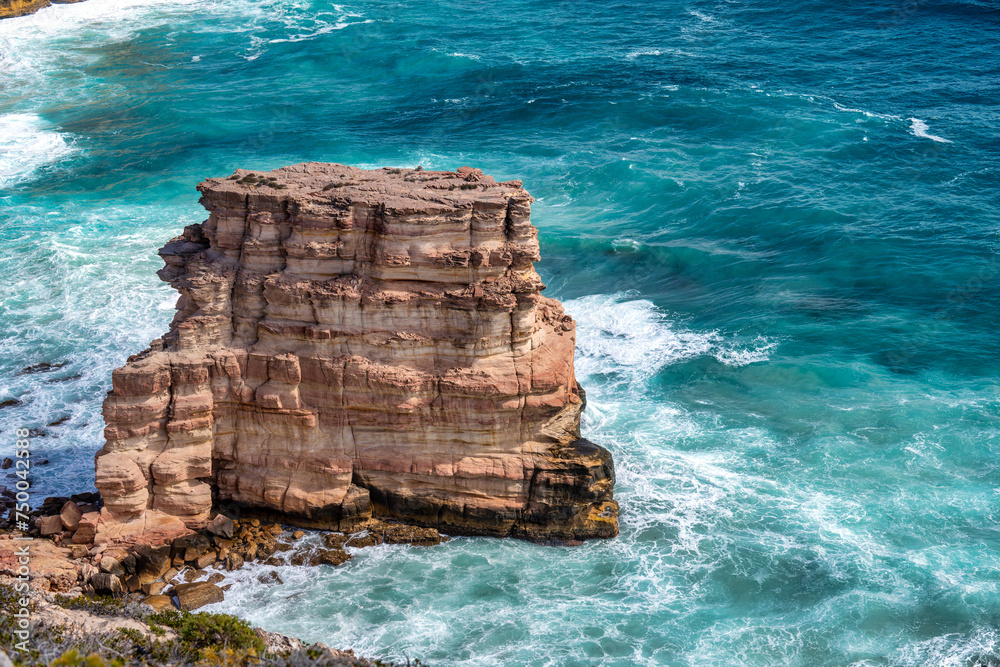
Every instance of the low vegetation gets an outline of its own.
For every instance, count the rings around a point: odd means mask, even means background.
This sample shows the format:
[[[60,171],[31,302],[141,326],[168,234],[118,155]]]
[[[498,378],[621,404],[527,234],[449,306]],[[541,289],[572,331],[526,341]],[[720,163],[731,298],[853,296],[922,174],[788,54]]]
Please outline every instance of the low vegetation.
[[[16,622],[9,614],[0,615],[0,644],[17,666],[77,667],[124,667],[133,665],[209,666],[312,667],[328,666],[351,667],[392,666],[387,663],[337,655],[320,645],[276,653],[267,650],[263,634],[244,621],[232,615],[174,611],[156,612],[144,604],[117,598],[80,596],[73,598],[56,598],[56,604],[65,609],[100,616],[135,620],[145,625],[148,633],[134,628],[122,628],[106,633],[85,633],[73,628],[36,625],[33,629],[28,652],[14,651]],[[16,609],[21,595],[11,586],[0,583],[0,604],[5,609]],[[33,603],[28,612],[35,612],[38,606]],[[422,663],[406,662],[415,667]]]

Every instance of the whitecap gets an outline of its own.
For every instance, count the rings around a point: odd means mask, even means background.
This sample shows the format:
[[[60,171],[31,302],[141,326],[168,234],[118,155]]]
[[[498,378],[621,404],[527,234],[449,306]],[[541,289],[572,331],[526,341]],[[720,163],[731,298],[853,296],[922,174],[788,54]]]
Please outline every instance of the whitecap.
[[[361,25],[371,23],[374,21],[368,18],[368,20],[352,22],[344,21],[339,21],[333,24],[324,24],[312,32],[293,35],[286,38],[271,39],[267,42],[271,44],[286,43],[292,43],[312,40],[323,35],[355,25]]]
[[[637,251],[641,248],[642,244],[637,240],[629,238],[623,238],[619,239],[615,239],[612,243],[612,248],[617,251]]]
[[[929,139],[936,142],[945,143],[952,143],[951,141],[936,135],[929,134],[928,131],[929,128],[925,121],[915,118],[910,118],[911,124],[910,130],[913,135],[917,137]]]
[[[993,664],[979,661],[988,656],[996,656],[1000,651],[1000,636],[994,629],[980,628],[968,634],[950,633],[913,643],[902,648],[891,658],[890,665],[950,667],[963,667],[970,664]]]
[[[710,23],[715,22],[715,18],[709,15],[703,13],[696,10],[688,10],[688,14],[704,22]]]
[[[716,360],[726,365],[738,367],[769,360],[771,351],[777,346],[777,342],[768,340],[763,337],[759,336],[747,346],[727,345],[719,346],[713,355]]]
[[[884,120],[903,120],[900,116],[869,111],[864,109],[848,107],[834,101],[833,106],[838,110],[853,113],[858,113],[870,118],[876,118]]]
[[[639,57],[644,56],[659,56],[663,54],[660,50],[652,49],[648,49],[646,50],[639,50],[631,52],[625,56],[627,60],[634,60]]]
[[[0,116],[0,189],[4,189],[33,178],[41,168],[59,162],[75,152],[75,147],[72,141],[67,141],[63,133],[47,128],[42,118],[34,114],[15,113]]]
[[[633,298],[634,293],[619,293],[610,295],[592,295],[565,302],[566,309],[577,321],[577,372],[580,377],[591,375],[617,375],[636,390],[641,389],[641,383],[667,366],[699,357],[710,356],[728,366],[742,366],[767,360],[777,343],[760,336],[744,344],[729,340],[716,331],[699,332],[680,326],[650,300]]]
[[[697,333],[679,329],[650,301],[643,299],[629,299],[627,294],[584,296],[565,303],[566,310],[578,321],[577,334],[578,372],[581,376],[618,373],[627,375],[634,381],[640,381],[653,375],[665,366],[709,353],[713,347],[714,333]]]

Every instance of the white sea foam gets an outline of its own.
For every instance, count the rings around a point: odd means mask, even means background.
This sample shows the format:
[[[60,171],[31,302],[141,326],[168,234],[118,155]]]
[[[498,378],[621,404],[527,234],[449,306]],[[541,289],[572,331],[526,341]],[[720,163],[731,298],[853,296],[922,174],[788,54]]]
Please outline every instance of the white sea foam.
[[[82,70],[96,59],[95,55],[103,45],[124,42],[142,30],[176,22],[175,15],[191,11],[191,6],[204,6],[197,0],[102,0],[98,2],[81,2],[47,8],[31,15],[0,22],[0,70],[9,89],[16,89],[22,97],[43,96],[51,100],[55,92],[59,98],[83,93],[79,85],[66,85],[68,72],[83,75]],[[87,49],[76,48],[80,43],[89,45]],[[49,79],[54,75],[59,78],[57,83]]]
[[[703,356],[711,356],[721,363],[731,366],[742,366],[767,360],[777,343],[758,336],[748,344],[739,344],[727,339],[716,331],[698,332],[679,326],[649,300],[635,298],[630,292],[610,295],[594,295],[567,301],[564,306],[577,321],[577,367],[579,376],[619,374],[639,391],[641,382],[654,375],[666,366]]]
[[[929,127],[925,121],[915,118],[910,118],[911,125],[910,129],[912,134],[917,137],[929,139],[936,142],[943,143],[952,143],[952,142],[939,136],[930,134],[928,131]]]
[[[896,115],[880,113],[857,108],[848,107],[834,101],[833,105],[837,110],[854,113],[858,113],[870,118],[876,118],[884,120],[894,120],[898,121],[903,120],[902,117]]]
[[[101,45],[119,43],[130,39],[143,30],[178,23],[178,16],[188,19],[194,32],[248,34],[243,50],[236,55],[252,61],[262,55],[270,44],[305,41],[358,24],[369,23],[360,12],[348,10],[342,5],[334,5],[331,11],[313,11],[302,3],[279,0],[235,0],[224,3],[204,3],[197,0],[103,0],[99,2],[76,3],[42,10],[36,14],[0,23],[0,70],[12,85],[14,81],[26,93],[35,88],[50,96],[53,86],[44,80],[53,73],[80,72]],[[91,48],[86,51],[66,47],[68,43],[88,43]],[[82,86],[69,86],[64,95],[79,94]],[[190,18],[199,12],[206,19],[196,24]]]
[[[778,343],[761,336],[757,336],[746,345],[727,344],[719,346],[713,356],[720,362],[729,366],[744,366],[769,360],[771,352],[777,347]]]
[[[644,50],[639,50],[633,51],[627,54],[626,57],[627,60],[634,60],[639,57],[646,56],[658,56],[663,55],[661,51],[657,49],[646,49]]]
[[[68,141],[63,134],[47,127],[43,119],[34,114],[15,113],[0,115],[0,191],[32,178],[43,167],[55,164],[77,151],[72,140]]]
[[[155,272],[162,264],[154,250],[188,223],[202,217],[196,212],[160,207],[68,207],[58,214],[23,207],[9,216],[12,233],[29,228],[11,243],[19,251],[0,255],[0,291],[9,296],[0,303],[0,362],[4,367],[5,380],[0,399],[20,399],[24,405],[0,410],[0,432],[9,433],[18,427],[42,428],[47,434],[32,441],[37,454],[53,461],[37,485],[37,494],[55,495],[90,488],[93,482],[92,456],[102,441],[101,403],[113,369],[165,331],[172,313],[162,305],[176,301],[176,292],[155,278]],[[43,362],[67,364],[51,373],[17,374],[22,367]],[[107,243],[108,225],[117,230],[114,244]],[[51,423],[69,417],[58,426]]]
[[[664,366],[711,353],[716,337],[715,333],[699,333],[677,328],[651,301],[631,298],[625,294],[584,296],[565,303],[566,309],[578,322],[577,337],[578,371],[581,375],[592,374],[626,373],[634,380],[641,380],[656,374]]]
[[[630,252],[639,250],[642,246],[641,242],[634,239],[626,238],[621,238],[619,239],[615,239],[612,243],[612,247],[619,252]]]
[[[301,42],[311,40],[334,31],[341,30],[350,26],[372,23],[371,19],[352,22],[342,20],[331,24],[323,23],[310,32],[292,35],[286,38],[279,38],[268,40],[270,44]]]
[[[892,656],[890,664],[895,666],[916,667],[963,667],[974,664],[979,665],[993,664],[1000,651],[1000,635],[995,629],[980,629],[967,634],[951,633],[906,646]]]

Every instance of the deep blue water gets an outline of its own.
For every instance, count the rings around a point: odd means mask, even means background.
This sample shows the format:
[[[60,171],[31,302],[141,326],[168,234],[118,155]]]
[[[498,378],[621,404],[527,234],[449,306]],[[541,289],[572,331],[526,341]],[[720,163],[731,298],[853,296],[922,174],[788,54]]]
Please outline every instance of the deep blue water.
[[[113,369],[167,328],[176,295],[156,278],[158,246],[204,216],[193,186],[203,178],[318,159],[367,166],[479,167],[500,179],[521,178],[537,199],[532,218],[541,231],[543,278],[578,321],[577,371],[589,394],[585,434],[612,450],[618,466],[623,533],[617,540],[564,549],[488,539],[457,539],[436,548],[383,547],[365,550],[342,568],[282,569],[283,586],[262,586],[245,570],[220,606],[265,627],[381,658],[418,657],[433,665],[1000,665],[1000,237],[1000,9],[993,0],[852,2],[759,0],[619,2],[361,2],[336,5],[318,0],[91,0],[0,23],[0,399],[21,398],[25,405],[0,409],[0,435],[12,449],[15,426],[46,429],[33,446],[50,463],[36,475],[37,496],[90,486],[93,454],[102,444],[100,406]],[[39,361],[68,365],[48,374],[16,375]]]

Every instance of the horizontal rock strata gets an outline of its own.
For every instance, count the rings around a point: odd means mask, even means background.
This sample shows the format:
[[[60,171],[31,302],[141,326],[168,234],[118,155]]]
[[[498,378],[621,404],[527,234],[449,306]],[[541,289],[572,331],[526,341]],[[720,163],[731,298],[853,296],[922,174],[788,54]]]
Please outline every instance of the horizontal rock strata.
[[[205,526],[214,504],[233,502],[310,526],[344,529],[379,515],[456,534],[512,536],[538,540],[574,540],[617,535],[617,504],[612,500],[613,466],[609,452],[579,437],[583,400],[573,370],[575,324],[557,301],[541,296],[543,285],[532,264],[539,259],[537,232],[529,220],[532,199],[518,181],[500,183],[469,167],[452,172],[388,169],[366,171],[341,165],[309,163],[263,173],[240,170],[227,179],[211,179],[198,186],[210,219],[185,231],[159,251],[167,266],[158,274],[181,293],[169,332],[113,374],[113,388],[104,404],[106,444],[96,459],[96,484],[106,502],[101,524],[122,534],[180,521],[190,529]]]

